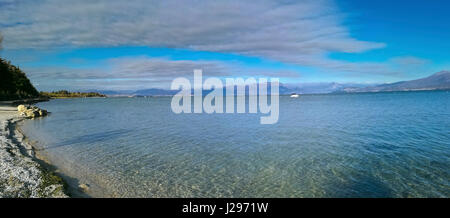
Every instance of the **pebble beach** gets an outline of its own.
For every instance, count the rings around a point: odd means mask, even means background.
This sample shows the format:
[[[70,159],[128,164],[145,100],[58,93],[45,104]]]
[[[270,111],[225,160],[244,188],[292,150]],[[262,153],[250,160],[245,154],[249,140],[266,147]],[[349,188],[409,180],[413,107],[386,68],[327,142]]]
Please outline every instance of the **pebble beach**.
[[[0,105],[0,198],[61,198],[68,197],[64,191],[63,181],[52,172],[47,170],[39,164],[34,152],[33,147],[26,143],[23,135],[14,127],[17,123],[27,118],[19,114],[16,107],[5,104]]]

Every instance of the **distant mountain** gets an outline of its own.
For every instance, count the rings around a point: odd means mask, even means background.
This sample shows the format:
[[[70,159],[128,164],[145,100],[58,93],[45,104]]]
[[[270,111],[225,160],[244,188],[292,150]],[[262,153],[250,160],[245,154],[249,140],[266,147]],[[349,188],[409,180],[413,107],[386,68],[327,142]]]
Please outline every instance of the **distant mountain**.
[[[174,95],[180,91],[174,90],[167,90],[163,89],[151,88],[152,89],[148,89],[138,90],[136,91],[131,93],[132,95],[143,96],[161,96]]]
[[[135,91],[125,90],[121,91],[107,90],[86,90],[89,92],[96,92],[109,96],[118,96],[127,95],[131,95],[132,91],[133,92]]]
[[[15,100],[39,97],[39,92],[35,88],[22,70],[18,67],[11,64],[10,62],[0,58],[0,100]]]
[[[348,83],[338,83],[334,82],[324,83],[310,83],[288,84],[284,84],[280,83],[279,90],[279,95],[288,95],[292,93],[305,94],[315,94],[338,93],[367,92],[398,91],[425,90],[431,90],[450,89],[450,71],[442,71],[430,76],[422,79],[398,82],[389,84],[370,84]],[[108,90],[100,91],[102,90],[91,90],[89,91],[98,92],[110,96],[172,96],[180,91],[154,88],[149,89],[144,89],[135,91],[131,90],[114,91]],[[203,90],[203,95],[209,94],[210,90]],[[267,91],[269,94],[271,88],[269,84]],[[248,93],[248,87],[246,87],[246,93]],[[223,93],[225,96],[226,92],[224,89]],[[193,90],[191,92],[193,95]]]
[[[280,87],[280,94],[288,94],[292,93],[305,94],[321,94],[337,92],[341,92],[345,90],[350,90],[368,87],[370,85],[368,84],[347,83],[343,84],[345,83],[328,82],[330,83],[312,83],[290,84],[282,84]]]
[[[170,90],[154,88],[149,88],[151,89],[131,90],[99,90],[95,89],[87,90],[89,92],[97,92],[106,95],[110,97],[120,97],[127,96],[125,97],[136,96],[170,96],[175,94],[179,91],[175,90]]]
[[[356,89],[369,86],[366,84],[343,84],[331,82],[332,83],[318,83],[296,84],[280,84],[279,89],[279,94],[284,95],[288,95],[292,93],[305,94],[313,94],[328,93],[352,89]],[[170,96],[174,95],[180,91],[176,90],[170,90],[154,88],[149,89],[144,89],[135,91],[129,90],[114,91],[112,90],[87,90],[93,92],[98,92],[107,95],[111,97],[132,96]],[[271,87],[269,83],[267,90],[267,94],[271,92]],[[203,90],[203,95],[207,94],[212,90]],[[247,95],[250,88],[246,87],[245,91]],[[224,88],[223,95],[226,95],[226,91]],[[194,92],[192,89],[191,91],[192,95]]]
[[[407,91],[430,90],[443,90],[450,89],[450,71],[442,71],[425,78],[408,81],[403,81],[394,83],[378,85],[376,86],[362,88],[350,90],[343,90],[346,92],[378,92],[401,91]]]

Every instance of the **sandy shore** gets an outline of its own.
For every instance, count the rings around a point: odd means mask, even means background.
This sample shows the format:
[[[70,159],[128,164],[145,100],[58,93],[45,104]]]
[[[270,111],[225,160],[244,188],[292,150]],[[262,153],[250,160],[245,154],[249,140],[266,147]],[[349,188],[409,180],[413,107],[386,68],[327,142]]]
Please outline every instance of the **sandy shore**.
[[[63,183],[62,179],[46,169],[39,164],[32,147],[23,141],[24,137],[20,132],[15,129],[15,124],[26,118],[20,117],[16,107],[4,104],[0,106],[0,197],[5,198],[30,198],[42,197],[46,198],[57,197],[68,197],[64,192]]]

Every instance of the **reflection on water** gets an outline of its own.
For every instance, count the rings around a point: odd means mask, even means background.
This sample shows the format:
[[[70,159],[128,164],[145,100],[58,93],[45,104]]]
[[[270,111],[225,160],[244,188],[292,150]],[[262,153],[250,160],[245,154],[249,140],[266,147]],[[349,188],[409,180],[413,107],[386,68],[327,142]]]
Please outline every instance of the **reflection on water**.
[[[46,156],[65,173],[91,185],[90,194],[97,196],[136,197],[450,197],[450,119],[450,94],[446,92],[407,92],[401,93],[348,94],[344,95],[305,95],[298,98],[280,97],[280,112],[279,123],[272,125],[259,125],[260,114],[174,114],[170,109],[170,97],[150,98],[66,99],[44,102],[39,105],[53,113],[47,118],[24,122],[23,130],[29,137],[38,141]]]
[[[43,146],[39,149],[37,150],[48,150],[53,148],[57,148],[63,146],[69,146],[78,144],[83,143],[93,143],[106,140],[110,140],[116,138],[118,138],[127,133],[131,131],[132,130],[114,130],[110,131],[106,131],[98,133],[82,135],[81,136],[77,136],[73,138],[56,143],[50,144],[52,145]]]

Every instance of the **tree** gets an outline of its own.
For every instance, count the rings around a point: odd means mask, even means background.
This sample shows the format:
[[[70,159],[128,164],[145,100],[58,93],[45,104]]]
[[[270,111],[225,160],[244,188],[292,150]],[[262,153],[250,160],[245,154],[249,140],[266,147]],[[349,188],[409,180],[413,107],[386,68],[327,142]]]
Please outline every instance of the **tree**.
[[[0,101],[7,100],[16,100],[21,99],[34,98],[39,97],[39,93],[31,83],[22,70],[18,67],[13,65],[8,61],[4,59],[0,58]]]

